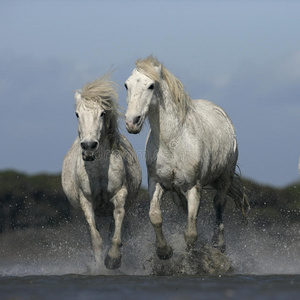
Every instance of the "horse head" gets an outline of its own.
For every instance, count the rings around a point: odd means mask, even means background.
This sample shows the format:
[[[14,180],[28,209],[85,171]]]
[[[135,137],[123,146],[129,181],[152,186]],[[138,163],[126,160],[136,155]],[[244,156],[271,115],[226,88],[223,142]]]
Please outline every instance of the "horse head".
[[[159,86],[161,69],[161,65],[154,65],[149,63],[147,72],[144,71],[143,65],[140,66],[138,61],[137,64],[137,68],[133,70],[131,76],[127,79],[125,83],[125,87],[127,91],[127,110],[125,116],[126,128],[129,133],[139,133],[147,116],[149,109],[151,105],[155,105],[157,100],[157,94],[160,90],[159,91]]]
[[[93,82],[86,84],[80,92],[75,92],[76,106],[76,114],[78,121],[78,134],[82,151],[82,156],[85,161],[93,161],[99,154],[99,148],[105,139],[109,141],[112,144],[114,140],[115,134],[118,130],[118,111],[116,85],[108,79],[111,73],[107,73],[102,77],[93,81]]]
[[[80,144],[82,151],[82,156],[83,160],[88,161],[92,161],[96,158],[96,154],[99,147],[101,136],[103,134],[104,128],[105,110],[101,106],[90,103],[84,102],[80,94],[77,92],[75,93],[76,105],[76,115],[78,122],[78,135],[80,140]]]

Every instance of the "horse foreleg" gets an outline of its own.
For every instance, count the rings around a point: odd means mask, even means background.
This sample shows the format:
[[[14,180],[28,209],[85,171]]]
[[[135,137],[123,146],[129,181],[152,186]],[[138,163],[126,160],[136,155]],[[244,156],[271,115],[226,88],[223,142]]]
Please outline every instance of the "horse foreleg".
[[[93,208],[93,204],[82,194],[80,196],[80,201],[81,207],[84,213],[85,217],[90,229],[91,240],[94,254],[96,263],[97,266],[100,266],[101,256],[102,239],[96,227],[95,217]]]
[[[163,260],[171,258],[173,254],[173,250],[167,243],[163,234],[162,227],[162,222],[163,224],[161,209],[160,207],[161,203],[161,199],[163,194],[163,190],[160,184],[155,182],[150,178],[149,183],[150,210],[149,213],[150,220],[155,232],[156,236],[156,252],[159,258]]]
[[[200,201],[200,187],[201,186],[197,185],[192,188],[192,189],[188,190],[186,194],[188,206],[188,215],[187,226],[184,234],[186,243],[187,243],[187,249],[189,250],[193,248],[195,243],[197,239],[197,218],[199,209]]]
[[[115,224],[115,228],[114,233],[112,240],[112,246],[108,252],[108,253],[105,259],[105,266],[109,269],[116,269],[120,267],[121,265],[121,253],[120,248],[122,244],[121,239],[121,233],[122,225],[125,213],[124,207],[125,203],[128,193],[126,188],[124,187],[113,197],[112,201],[114,205],[114,210],[113,215]]]
[[[226,249],[224,235],[223,214],[224,209],[226,204],[226,199],[227,189],[226,191],[222,190],[218,190],[214,199],[214,206],[216,214],[216,222],[214,230],[214,234],[212,239],[212,243],[213,247],[218,248],[221,252],[225,252]]]

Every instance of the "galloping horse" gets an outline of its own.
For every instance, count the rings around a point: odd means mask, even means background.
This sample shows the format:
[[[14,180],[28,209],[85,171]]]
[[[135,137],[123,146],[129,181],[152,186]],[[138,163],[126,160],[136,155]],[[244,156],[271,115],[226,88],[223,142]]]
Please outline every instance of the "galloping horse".
[[[125,212],[124,207],[126,202],[130,202],[137,193],[141,183],[141,169],[136,154],[128,140],[119,133],[118,126],[117,94],[115,84],[109,80],[110,73],[84,86],[81,93],[75,92],[76,106],[76,114],[78,121],[78,135],[64,159],[62,170],[62,183],[64,191],[72,205],[81,208],[89,225],[92,245],[96,262],[96,266],[100,266],[102,239],[96,227],[95,211],[113,204],[113,214],[115,225],[115,229],[112,241],[112,245],[105,259],[105,266],[110,269],[117,269],[121,264],[121,228]]]
[[[206,100],[192,100],[185,91],[181,82],[153,57],[150,56],[143,60],[137,60],[136,67],[125,83],[127,94],[126,128],[129,133],[139,133],[147,116],[148,117],[151,129],[146,142],[146,161],[148,172],[148,185],[150,201],[150,208],[149,215],[156,234],[156,252],[160,259],[169,259],[172,255],[172,249],[167,243],[162,230],[161,200],[164,192],[171,191],[178,200],[187,200],[188,216],[186,229],[184,234],[188,250],[193,248],[197,238],[196,224],[202,189],[208,185],[213,186],[217,191],[214,200],[214,206],[216,214],[216,222],[212,242],[213,246],[225,252],[224,229],[222,217],[227,195],[231,196],[243,213],[249,204],[244,194],[243,186],[235,171],[238,155],[238,149],[234,129],[231,121],[222,108]]]

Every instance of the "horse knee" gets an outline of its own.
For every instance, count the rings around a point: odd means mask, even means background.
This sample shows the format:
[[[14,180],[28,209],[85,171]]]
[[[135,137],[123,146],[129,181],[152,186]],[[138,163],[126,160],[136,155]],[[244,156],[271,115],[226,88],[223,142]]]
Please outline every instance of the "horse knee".
[[[116,209],[115,207],[113,214],[114,220],[120,222],[121,220],[122,222],[125,214],[125,211],[123,207],[117,207]]]
[[[149,215],[150,220],[152,225],[155,227],[161,227],[162,223],[162,217],[161,212],[160,212],[156,210],[150,210]]]

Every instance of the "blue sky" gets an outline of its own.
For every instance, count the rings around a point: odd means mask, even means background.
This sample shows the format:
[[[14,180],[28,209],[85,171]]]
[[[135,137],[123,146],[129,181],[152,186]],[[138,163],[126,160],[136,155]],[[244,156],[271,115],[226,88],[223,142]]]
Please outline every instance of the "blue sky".
[[[81,88],[85,83],[99,77],[111,67],[115,69],[112,79],[119,85],[119,104],[126,109],[124,82],[132,72],[136,59],[153,54],[175,75],[181,80],[191,97],[211,100],[225,109],[234,123],[239,146],[239,163],[243,176],[264,184],[283,186],[299,180],[298,165],[300,150],[300,40],[299,36],[300,20],[300,1],[246,1],[196,1],[187,0],[183,1],[160,0],[144,1],[26,1],[2,0],[0,15],[0,100],[1,104],[0,117],[0,169],[14,169],[32,174],[41,172],[60,173],[63,158],[76,136],[76,119],[74,115],[74,90]],[[146,136],[149,128],[145,127],[140,135],[129,135],[124,128],[124,120],[120,120],[121,132],[128,137],[138,154],[143,171],[143,184],[146,185],[146,171],[143,153]]]

